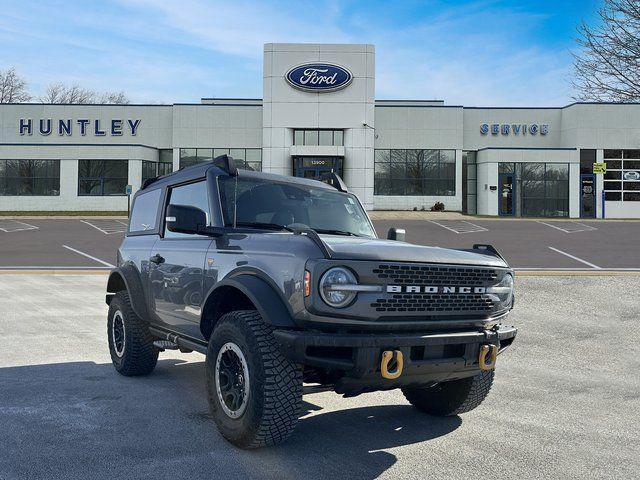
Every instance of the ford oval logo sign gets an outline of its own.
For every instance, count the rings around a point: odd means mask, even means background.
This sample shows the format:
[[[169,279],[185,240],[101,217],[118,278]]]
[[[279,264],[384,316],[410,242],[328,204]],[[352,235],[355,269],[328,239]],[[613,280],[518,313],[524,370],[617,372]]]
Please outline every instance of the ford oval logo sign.
[[[640,172],[636,171],[625,171],[623,176],[624,180],[640,180]]]
[[[305,91],[312,92],[326,92],[335,91],[344,88],[350,84],[353,79],[352,73],[347,69],[339,65],[324,63],[309,63],[294,67],[287,72],[285,76],[287,82],[295,88]]]

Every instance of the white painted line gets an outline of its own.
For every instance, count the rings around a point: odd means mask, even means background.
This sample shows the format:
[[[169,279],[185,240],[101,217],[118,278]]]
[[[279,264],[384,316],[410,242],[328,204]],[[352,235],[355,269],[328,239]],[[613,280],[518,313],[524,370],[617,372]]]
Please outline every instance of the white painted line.
[[[106,226],[103,224],[107,230],[104,229],[89,221],[83,220],[79,220],[82,222],[98,230],[104,234],[108,235],[116,233],[124,233],[126,230],[126,224],[123,224],[116,220],[112,222],[121,224],[114,228],[113,224]],[[110,220],[105,221],[110,223]],[[113,228],[109,228],[109,226],[112,227]]]
[[[4,227],[9,227],[7,228],[0,227],[0,229],[6,233],[39,229],[39,227],[15,220],[0,220],[0,225],[4,225]],[[19,225],[27,228],[16,228],[13,226],[18,226]]]
[[[78,250],[73,248],[66,245],[61,245],[65,248],[76,253],[91,259],[106,266],[110,268],[115,268],[115,266],[109,263]]]
[[[574,233],[586,231],[592,231],[598,229],[595,227],[578,222],[571,222],[572,225],[578,225],[584,227],[583,229],[568,230],[553,224],[537,220],[536,222],[544,225],[561,231],[565,233]]]
[[[128,222],[125,222],[121,220],[117,219],[115,219],[115,221],[125,226],[126,227],[128,227]]]
[[[584,260],[580,258],[558,249],[550,246],[548,246],[548,248],[556,252],[566,256],[591,267],[594,269],[602,269],[602,267],[600,267],[594,264]]]
[[[430,222],[457,234],[481,232],[488,231],[488,229],[472,223],[467,221],[457,221],[459,226],[461,223],[469,225],[473,228],[471,229],[466,229],[464,228],[458,229],[454,227],[446,225],[434,220],[430,220]],[[455,220],[451,222],[456,222]]]

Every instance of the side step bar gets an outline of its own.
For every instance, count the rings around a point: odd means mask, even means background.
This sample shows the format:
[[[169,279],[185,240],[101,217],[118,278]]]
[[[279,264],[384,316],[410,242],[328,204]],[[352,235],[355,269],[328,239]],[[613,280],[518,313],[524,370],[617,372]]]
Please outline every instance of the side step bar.
[[[196,351],[203,354],[207,354],[207,346],[201,343],[180,337],[176,334],[164,331],[154,327],[149,327],[149,331],[155,336],[159,338],[170,342],[176,345],[180,348]],[[166,348],[165,346],[160,348]]]

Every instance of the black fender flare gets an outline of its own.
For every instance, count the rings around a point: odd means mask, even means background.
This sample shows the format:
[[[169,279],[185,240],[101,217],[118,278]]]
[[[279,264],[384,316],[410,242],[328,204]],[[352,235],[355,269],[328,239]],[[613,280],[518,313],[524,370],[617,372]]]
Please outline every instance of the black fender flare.
[[[145,320],[149,319],[145,296],[139,271],[133,264],[126,264],[120,267],[112,269],[110,273],[107,285],[107,290],[106,303],[110,304],[114,294],[123,289],[126,289],[129,295],[132,307],[137,316]]]
[[[217,283],[208,293],[204,304],[206,304],[211,296],[222,287],[232,287],[237,289],[245,295],[252,303],[256,308],[266,323],[277,328],[295,328],[296,324],[289,309],[286,306],[285,302],[277,292],[274,287],[261,278],[254,274],[246,273],[230,276]],[[205,318],[201,318],[201,323],[204,319]]]

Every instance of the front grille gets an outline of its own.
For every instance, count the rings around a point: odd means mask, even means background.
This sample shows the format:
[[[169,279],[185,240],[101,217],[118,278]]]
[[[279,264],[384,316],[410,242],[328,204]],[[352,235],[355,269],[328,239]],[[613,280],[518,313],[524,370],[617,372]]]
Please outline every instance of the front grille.
[[[496,283],[498,276],[497,271],[492,268],[431,265],[414,265],[380,264],[372,271],[383,284],[390,285],[438,286],[459,287],[486,287]],[[466,294],[458,293],[388,293],[371,302],[370,306],[379,312],[426,312],[438,315],[450,313],[467,313],[482,315],[490,314],[494,306],[492,301],[485,294],[473,293]]]
[[[489,299],[479,294],[404,294],[394,294],[389,298],[380,298],[370,304],[379,312],[466,312],[488,313],[492,310],[493,304]]]
[[[387,283],[400,284],[423,285],[442,286],[440,285],[455,286],[461,286],[480,285],[493,282],[497,278],[497,274],[493,269],[487,268],[475,268],[451,266],[439,266],[403,265],[383,264],[372,270],[377,277]]]

